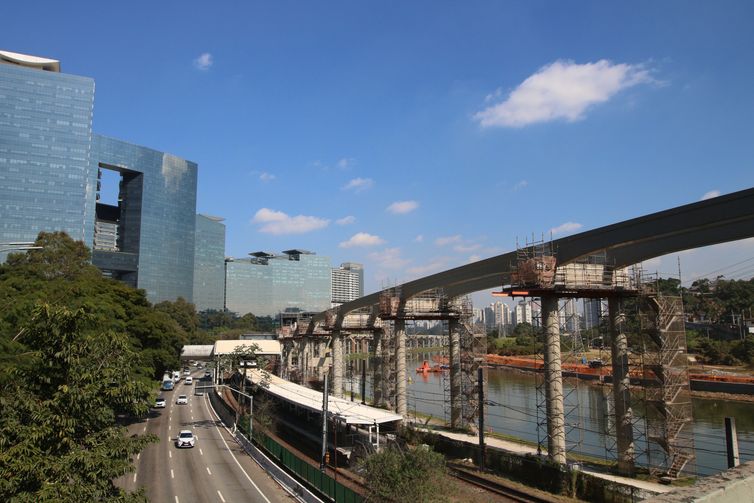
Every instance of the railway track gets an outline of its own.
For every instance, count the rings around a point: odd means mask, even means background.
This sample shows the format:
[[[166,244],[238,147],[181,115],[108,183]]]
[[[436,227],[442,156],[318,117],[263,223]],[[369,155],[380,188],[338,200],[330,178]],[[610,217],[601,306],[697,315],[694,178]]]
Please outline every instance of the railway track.
[[[558,501],[554,498],[550,498],[533,494],[508,485],[501,484],[456,466],[450,465],[448,467],[449,474],[465,482],[514,501],[525,503],[552,503]]]

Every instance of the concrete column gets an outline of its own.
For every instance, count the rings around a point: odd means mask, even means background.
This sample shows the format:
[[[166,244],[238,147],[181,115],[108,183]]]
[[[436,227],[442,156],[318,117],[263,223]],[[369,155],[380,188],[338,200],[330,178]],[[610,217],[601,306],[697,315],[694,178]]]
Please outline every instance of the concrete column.
[[[396,337],[391,327],[387,330],[383,328],[381,354],[381,361],[382,381],[381,381],[383,405],[392,411],[395,404],[395,384],[392,380],[394,369],[394,354],[390,354],[391,347],[394,343],[393,337]]]
[[[547,416],[548,454],[549,458],[556,463],[566,464],[566,438],[564,414],[564,405],[560,342],[560,333],[558,315],[558,298],[554,296],[542,297],[542,317],[545,330],[545,350],[544,355],[546,412]]]
[[[373,405],[377,407],[381,406],[383,402],[382,386],[384,369],[383,367],[382,352],[382,329],[375,329],[373,333],[372,344],[373,344],[372,361],[373,383],[372,391],[373,393]]]
[[[635,454],[632,421],[632,411],[630,403],[630,378],[628,370],[628,354],[627,335],[621,331],[620,318],[622,316],[620,299],[611,297],[608,301],[609,319],[609,327],[611,338],[611,350],[613,395],[615,415],[618,470],[622,475],[633,475],[635,470],[634,459]]]
[[[460,343],[460,327],[459,320],[455,319],[449,319],[449,342],[450,390],[451,428],[461,428],[461,369],[460,354],[461,350]]]
[[[407,399],[407,385],[406,362],[406,341],[405,320],[401,319],[396,319],[394,325],[394,329],[396,340],[396,413],[406,418],[408,412]]]
[[[336,397],[343,397],[343,340],[342,333],[338,330],[334,330],[332,333],[332,362],[333,370],[332,391],[332,395]]]

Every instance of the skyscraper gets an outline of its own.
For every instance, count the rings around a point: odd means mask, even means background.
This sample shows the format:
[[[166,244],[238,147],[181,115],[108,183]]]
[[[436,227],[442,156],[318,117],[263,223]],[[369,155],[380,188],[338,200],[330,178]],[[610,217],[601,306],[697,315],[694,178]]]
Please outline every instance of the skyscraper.
[[[197,214],[195,229],[194,275],[193,294],[193,301],[198,312],[210,309],[221,311],[224,307],[225,283],[225,226],[222,222],[223,218]]]
[[[514,314],[514,324],[527,323],[534,325],[533,320],[532,305],[529,301],[521,300],[516,304]]]
[[[195,203],[196,199],[197,164],[169,154],[92,133],[94,82],[91,78],[60,73],[59,61],[0,50],[0,242],[33,241],[40,231],[63,231],[93,250],[91,261],[109,276],[145,290],[149,299],[154,302],[182,297],[190,301],[193,294]],[[117,200],[110,204],[100,201],[102,170],[116,173],[118,178]]]

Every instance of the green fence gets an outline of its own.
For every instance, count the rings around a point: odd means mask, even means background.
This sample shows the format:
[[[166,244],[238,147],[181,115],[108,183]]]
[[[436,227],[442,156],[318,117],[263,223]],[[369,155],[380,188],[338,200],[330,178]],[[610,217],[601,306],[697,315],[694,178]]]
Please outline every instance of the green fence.
[[[339,503],[362,503],[364,500],[362,496],[351,489],[337,482],[331,477],[298,457],[264,433],[255,428],[254,439],[258,446],[262,447],[266,452],[299,478],[307,483],[322,494]],[[248,421],[241,421],[238,427],[248,434]]]

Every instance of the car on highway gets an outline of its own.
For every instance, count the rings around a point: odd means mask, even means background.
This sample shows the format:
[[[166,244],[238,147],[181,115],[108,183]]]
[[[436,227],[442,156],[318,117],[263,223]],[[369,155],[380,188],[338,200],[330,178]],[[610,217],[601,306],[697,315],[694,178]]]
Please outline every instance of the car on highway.
[[[179,405],[184,405],[188,404],[188,400],[187,395],[179,395],[177,399],[176,400],[176,404]]]
[[[183,374],[185,376],[190,376],[190,369],[186,368],[185,367]]]
[[[155,400],[155,404],[154,407],[157,408],[165,408],[166,406],[166,400],[164,397],[160,396]]]
[[[193,434],[192,430],[181,430],[176,440],[176,447],[181,448],[187,447],[188,448],[193,448],[196,442],[196,438]]]
[[[211,372],[208,370],[206,370],[204,374],[204,377],[207,378],[212,376]]]
[[[185,381],[185,385],[192,385],[193,383],[193,378],[189,376],[190,377],[186,377]]]

